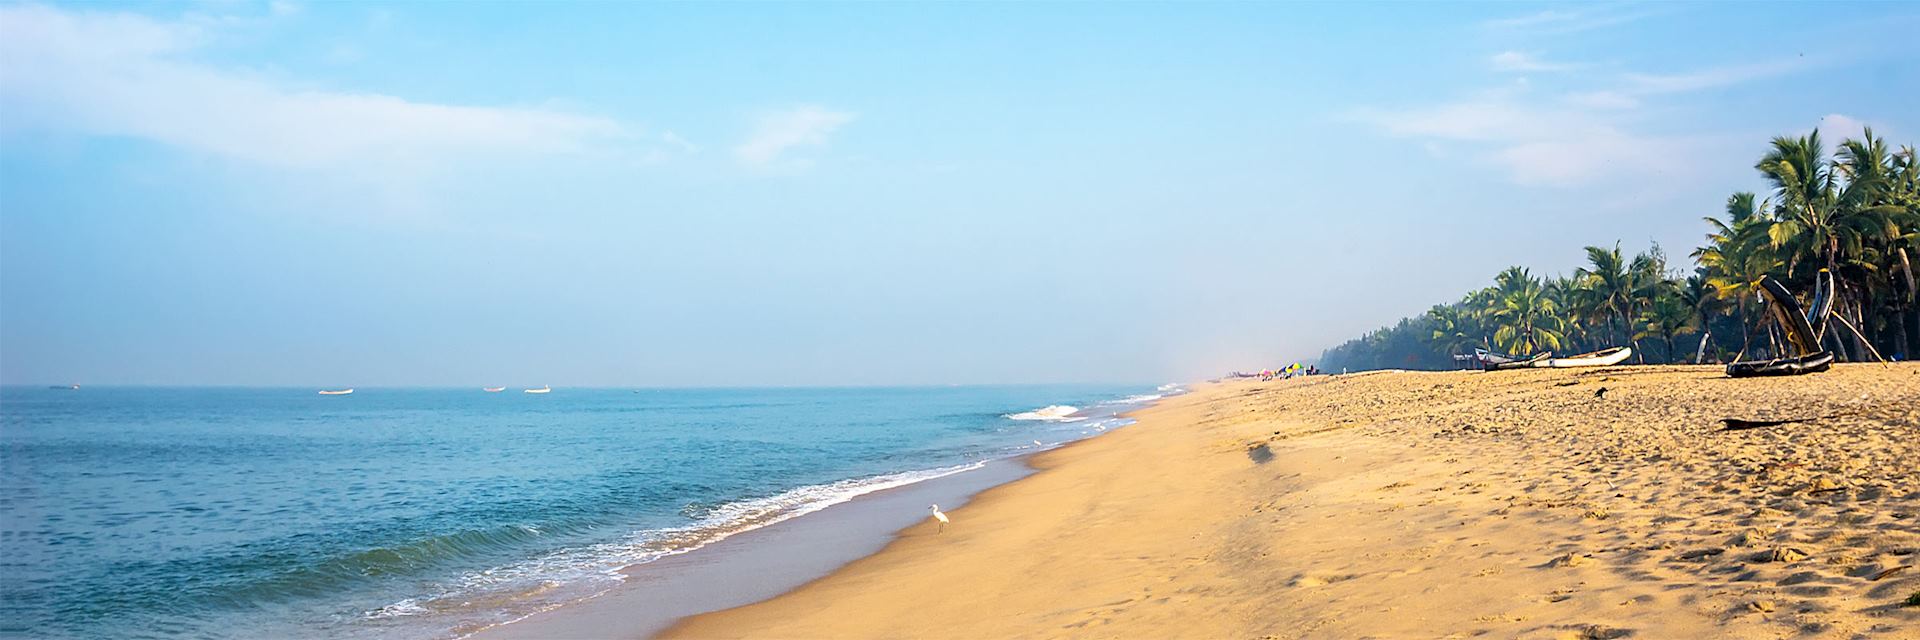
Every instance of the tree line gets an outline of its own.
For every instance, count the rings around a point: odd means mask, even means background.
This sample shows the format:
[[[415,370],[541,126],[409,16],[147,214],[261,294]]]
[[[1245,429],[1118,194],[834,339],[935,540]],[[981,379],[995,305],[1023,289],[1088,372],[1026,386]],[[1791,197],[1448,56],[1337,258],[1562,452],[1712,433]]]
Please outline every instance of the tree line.
[[[1616,244],[1585,247],[1585,264],[1568,275],[1537,276],[1518,265],[1499,272],[1490,286],[1325,351],[1319,363],[1323,370],[1454,367],[1454,355],[1481,349],[1520,356],[1546,350],[1567,355],[1614,346],[1633,346],[1638,363],[1721,362],[1781,355],[1784,340],[1757,298],[1760,279],[1771,276],[1805,298],[1820,270],[1831,271],[1836,283],[1835,314],[1860,332],[1829,332],[1827,346],[1843,361],[1868,361],[1876,354],[1906,360],[1920,325],[1913,261],[1920,246],[1920,170],[1912,144],[1894,149],[1869,129],[1858,139],[1846,139],[1829,155],[1817,130],[1803,137],[1776,137],[1755,168],[1772,188],[1765,196],[1745,191],[1730,195],[1721,214],[1703,218],[1709,228],[1703,245],[1690,252],[1691,268],[1675,268],[1659,245],[1629,256]]]

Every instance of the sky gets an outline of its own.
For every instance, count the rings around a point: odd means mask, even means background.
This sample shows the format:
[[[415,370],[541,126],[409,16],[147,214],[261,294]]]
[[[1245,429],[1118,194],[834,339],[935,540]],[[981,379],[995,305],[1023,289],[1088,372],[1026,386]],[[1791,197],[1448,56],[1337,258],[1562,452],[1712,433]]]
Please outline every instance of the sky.
[[[0,384],[665,386],[1165,382],[1283,365],[1486,284],[1504,266],[1568,273],[1586,245],[1661,246],[1681,260],[1732,191],[1765,189],[1752,167],[1773,136],[1820,131],[1830,141],[1870,128],[1900,145],[1920,140],[1920,6],[1900,3],[1403,4],[617,3],[0,3]]]

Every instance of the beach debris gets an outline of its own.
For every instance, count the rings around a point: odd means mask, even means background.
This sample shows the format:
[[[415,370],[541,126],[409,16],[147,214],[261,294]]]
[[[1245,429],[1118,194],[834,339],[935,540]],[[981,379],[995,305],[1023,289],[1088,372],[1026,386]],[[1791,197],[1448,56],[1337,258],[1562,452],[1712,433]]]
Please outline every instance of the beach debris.
[[[1911,568],[1911,565],[1901,565],[1878,572],[1870,580],[1877,581],[1899,573],[1907,569]]]
[[[1792,547],[1779,547],[1771,550],[1767,555],[1767,561],[1771,562],[1786,563],[1793,563],[1807,558],[1809,554],[1803,550]]]
[[[1553,567],[1574,567],[1586,564],[1588,560],[1587,555],[1571,552],[1556,557],[1549,561],[1548,566]]]
[[[1906,598],[1902,605],[1905,607],[1920,607],[1920,591],[1915,591]]]
[[[1841,417],[1844,414],[1830,414],[1821,416],[1767,420],[1752,420],[1737,418],[1723,418],[1719,420],[1724,425],[1721,431],[1737,431],[1765,427],[1825,420]]]
[[[1749,528],[1733,537],[1729,544],[1733,546],[1748,547],[1756,546],[1769,540],[1776,532],[1775,530],[1765,530],[1757,528]]]
[[[1631,629],[1614,628],[1598,625],[1589,625],[1583,629],[1578,637],[1582,640],[1614,640],[1630,636],[1634,633]]]
[[[1604,395],[1609,389],[1603,386],[1597,389],[1594,394],[1594,397],[1598,399],[1604,399]]]
[[[1678,559],[1682,560],[1695,561],[1704,560],[1710,557],[1721,555],[1726,550],[1716,547],[1707,547],[1685,551],[1678,555]]]
[[[1765,600],[1757,600],[1749,603],[1749,608],[1755,611],[1765,613],[1771,612],[1775,610],[1775,606],[1773,602]]]
[[[1807,489],[1809,493],[1819,493],[1835,491],[1845,488],[1829,476],[1819,476],[1810,482]]]

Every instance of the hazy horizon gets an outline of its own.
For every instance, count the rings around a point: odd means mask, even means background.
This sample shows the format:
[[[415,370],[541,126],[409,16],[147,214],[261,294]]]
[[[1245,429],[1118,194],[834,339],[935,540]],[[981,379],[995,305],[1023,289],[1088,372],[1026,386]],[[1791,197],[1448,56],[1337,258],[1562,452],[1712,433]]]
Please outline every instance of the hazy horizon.
[[[1920,141],[1920,53],[1905,35],[1920,27],[1920,8],[1892,3],[1737,4],[350,4],[233,2],[169,5],[0,3],[0,385],[722,387],[1171,382],[1287,364],[1481,286],[1510,264],[1552,274],[1573,270],[1585,245],[1661,246],[1681,265],[1731,191],[1766,191],[1752,167],[1772,137],[1819,129],[1830,145],[1867,127],[1898,145]]]

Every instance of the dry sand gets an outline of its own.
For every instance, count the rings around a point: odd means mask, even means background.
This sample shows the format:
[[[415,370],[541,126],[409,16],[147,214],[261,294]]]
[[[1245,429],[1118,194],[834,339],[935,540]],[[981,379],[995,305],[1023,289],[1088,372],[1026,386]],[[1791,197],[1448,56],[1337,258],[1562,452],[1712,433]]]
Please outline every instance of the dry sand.
[[[665,635],[696,638],[1101,637],[1144,638],[1456,637],[1595,638],[1920,638],[1920,607],[1901,606],[1920,582],[1920,365],[1842,365],[1827,373],[1793,378],[1730,380],[1711,367],[1631,367],[1505,372],[1385,373],[1210,385],[1141,412],[1135,426],[1036,457],[1037,475],[980,494],[942,535],[927,523],[907,529],[885,550],[774,600],[687,619]],[[1719,419],[1805,419],[1812,421],[1724,432]]]

